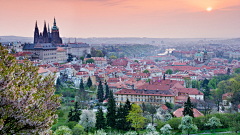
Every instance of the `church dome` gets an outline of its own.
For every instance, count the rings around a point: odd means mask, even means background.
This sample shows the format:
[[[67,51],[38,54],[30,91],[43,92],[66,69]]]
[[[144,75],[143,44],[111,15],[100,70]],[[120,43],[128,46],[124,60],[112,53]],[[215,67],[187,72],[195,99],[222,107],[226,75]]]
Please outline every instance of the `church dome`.
[[[200,53],[195,53],[195,56],[204,56]]]

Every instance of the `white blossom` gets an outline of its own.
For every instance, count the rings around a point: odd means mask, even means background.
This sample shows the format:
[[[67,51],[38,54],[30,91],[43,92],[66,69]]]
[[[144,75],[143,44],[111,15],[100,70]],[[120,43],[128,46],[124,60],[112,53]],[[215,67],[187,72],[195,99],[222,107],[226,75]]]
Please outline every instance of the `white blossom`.
[[[171,129],[172,129],[170,125],[168,124],[165,125],[160,129],[163,135],[167,135],[171,134]]]
[[[68,128],[70,127],[64,126],[60,126],[54,133],[54,135],[72,135],[72,133],[71,129]]]
[[[159,132],[156,131],[155,127],[150,124],[151,125],[148,125],[146,129],[146,133],[143,134],[145,135],[159,135]]]
[[[107,135],[107,133],[102,129],[100,130],[95,131],[94,135]]]
[[[85,130],[90,130],[90,129],[95,127],[96,122],[95,113],[91,110],[83,110],[82,113],[79,124],[83,126]]]
[[[211,117],[207,123],[205,123],[205,126],[215,127],[222,126],[222,125],[219,119],[215,117],[212,117],[212,119]]]
[[[183,117],[181,121],[181,123],[178,128],[181,129],[182,129],[182,133],[185,134],[189,134],[191,132],[196,132],[198,129],[196,125],[194,125],[192,120],[193,118],[192,117],[187,115],[188,116]]]
[[[123,135],[137,135],[139,134],[135,131],[128,131],[128,132]]]

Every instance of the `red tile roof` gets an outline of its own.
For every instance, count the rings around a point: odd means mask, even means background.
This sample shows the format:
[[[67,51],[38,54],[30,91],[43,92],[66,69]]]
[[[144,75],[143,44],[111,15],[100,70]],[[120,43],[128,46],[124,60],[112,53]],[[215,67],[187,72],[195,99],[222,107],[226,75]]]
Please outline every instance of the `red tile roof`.
[[[203,93],[198,90],[194,88],[175,88],[177,89],[179,93],[185,93],[191,95],[205,95]]]
[[[129,95],[142,95],[157,96],[164,96],[173,97],[174,95],[168,90],[149,90],[133,89],[123,89],[115,93],[116,96],[116,94]]]
[[[168,107],[166,105],[162,105],[161,108],[166,111],[167,109],[168,111]]]
[[[57,52],[65,52],[66,50],[60,47],[57,47]]]
[[[19,52],[15,54],[15,57],[23,56],[31,54],[34,54],[30,52]]]
[[[183,112],[184,108],[181,108],[177,109],[177,110],[173,112],[173,116],[174,115],[177,117],[184,117]],[[193,108],[193,111],[194,117],[205,116],[195,108]]]

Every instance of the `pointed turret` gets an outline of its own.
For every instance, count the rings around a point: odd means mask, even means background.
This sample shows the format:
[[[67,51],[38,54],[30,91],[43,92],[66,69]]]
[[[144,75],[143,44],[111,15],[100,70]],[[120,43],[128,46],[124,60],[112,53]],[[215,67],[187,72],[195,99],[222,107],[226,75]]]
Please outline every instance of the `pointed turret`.
[[[39,34],[39,30],[37,24],[37,20],[35,24],[34,37],[34,43],[37,43],[38,42]]]
[[[46,25],[46,21],[44,21],[44,28],[43,33],[43,37],[47,39],[46,40],[48,39],[48,34]]]
[[[56,20],[54,16],[54,21],[52,30],[58,30],[57,26],[56,25]]]

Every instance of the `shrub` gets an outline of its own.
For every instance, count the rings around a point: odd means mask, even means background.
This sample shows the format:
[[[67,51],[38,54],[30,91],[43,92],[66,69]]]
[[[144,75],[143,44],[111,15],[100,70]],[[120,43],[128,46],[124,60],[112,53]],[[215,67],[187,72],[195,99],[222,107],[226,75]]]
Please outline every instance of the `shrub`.
[[[157,129],[160,129],[166,124],[160,120],[158,120],[157,123]]]
[[[203,130],[208,129],[208,128],[204,126],[204,123],[206,123],[205,116],[201,116],[193,118],[193,121],[199,129],[199,130]]]
[[[171,120],[167,121],[167,125],[168,123],[174,130],[179,131],[180,131],[178,128],[178,127],[181,123],[181,118],[172,118]]]
[[[63,117],[64,115],[64,111],[60,110],[58,110],[58,117]]]
[[[66,126],[60,126],[54,133],[54,135],[72,135],[72,133],[71,129],[70,129]]]
[[[75,121],[70,121],[65,124],[65,125],[69,127],[71,129],[75,128],[73,127],[78,123]]]
[[[135,131],[130,131],[124,134],[125,135],[137,135],[139,134]]]
[[[171,129],[172,129],[170,125],[168,124],[165,125],[160,129],[163,135],[167,135],[171,134]]]
[[[107,133],[102,129],[100,130],[95,131],[94,135],[107,135]]]
[[[86,134],[84,131],[84,127],[80,126],[82,125],[76,124],[78,125],[75,125],[72,131],[73,131],[73,135],[82,135]]]

